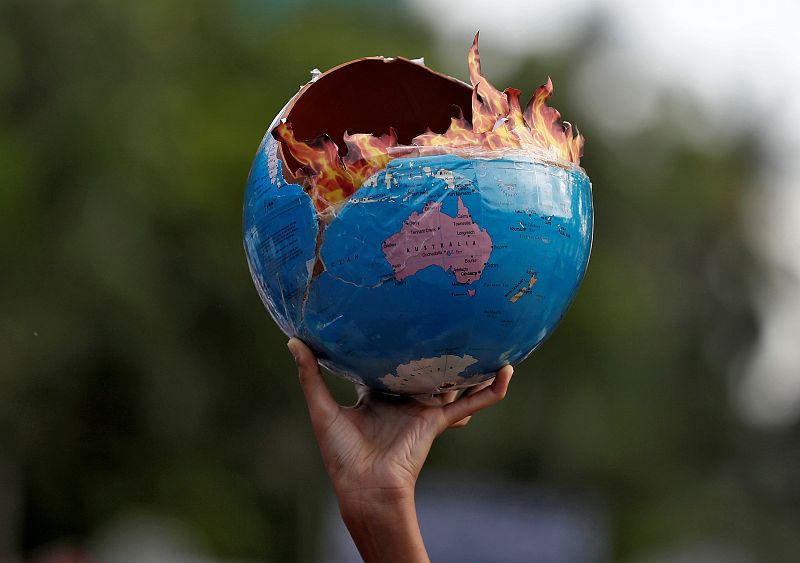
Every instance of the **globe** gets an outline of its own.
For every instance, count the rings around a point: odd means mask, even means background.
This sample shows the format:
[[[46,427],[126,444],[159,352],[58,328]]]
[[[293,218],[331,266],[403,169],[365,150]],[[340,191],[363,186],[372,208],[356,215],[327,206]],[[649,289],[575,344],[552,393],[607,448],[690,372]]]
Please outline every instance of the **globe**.
[[[416,154],[395,158],[373,175],[326,221],[320,220],[311,198],[286,167],[279,144],[270,133],[277,119],[262,140],[251,167],[244,200],[243,239],[250,272],[263,304],[286,335],[299,337],[313,349],[323,366],[343,377],[380,391],[405,395],[427,395],[472,386],[493,376],[500,367],[522,361],[553,332],[575,295],[586,271],[591,246],[593,219],[590,181],[582,168],[524,151],[460,153],[442,150],[435,154]]]

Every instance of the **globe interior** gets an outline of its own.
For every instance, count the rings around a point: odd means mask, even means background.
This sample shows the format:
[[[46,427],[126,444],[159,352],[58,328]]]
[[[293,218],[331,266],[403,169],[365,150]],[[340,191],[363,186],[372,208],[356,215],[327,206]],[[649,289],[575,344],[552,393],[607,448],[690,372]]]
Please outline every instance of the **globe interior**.
[[[299,162],[270,134],[282,118],[291,122],[298,139],[310,139],[327,133],[342,151],[344,132],[383,134],[392,126],[403,145],[426,131],[445,132],[454,113],[471,118],[472,89],[466,84],[405,59],[367,58],[340,65],[305,85],[272,122],[257,152],[248,179],[244,209],[244,243],[251,274],[263,302],[285,334],[302,338],[318,355],[322,364],[341,376],[382,391],[411,395],[428,395],[473,385],[490,378],[501,365],[522,361],[554,330],[576,293],[588,263],[593,221],[589,179],[580,167],[528,151],[422,147],[395,156],[331,213],[319,214],[302,181]]]
[[[401,144],[410,145],[413,138],[429,129],[435,132],[444,132],[450,124],[450,119],[460,111],[467,120],[471,118],[472,89],[467,84],[402,57],[387,59],[379,56],[356,60],[340,65],[322,74],[304,87],[290,102],[285,113],[286,121],[291,123],[298,139],[312,139],[326,133],[337,143],[341,155],[345,153],[344,133],[369,133],[377,136],[394,129]],[[301,165],[288,151],[279,150],[284,165],[284,174],[288,180],[295,181],[294,175]]]

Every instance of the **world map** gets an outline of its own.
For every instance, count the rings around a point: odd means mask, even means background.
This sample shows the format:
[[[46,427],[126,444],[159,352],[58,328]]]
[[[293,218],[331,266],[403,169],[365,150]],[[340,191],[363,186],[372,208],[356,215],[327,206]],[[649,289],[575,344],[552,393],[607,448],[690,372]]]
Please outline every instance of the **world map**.
[[[442,202],[431,202],[426,204],[421,213],[414,212],[404,223],[401,230],[384,241],[382,245],[383,251],[393,270],[397,280],[402,280],[429,266],[439,266],[445,271],[451,271],[459,283],[470,284],[479,279],[490,256],[492,248],[492,241],[488,232],[474,223],[467,207],[459,196],[456,216],[452,217],[442,212]]]
[[[416,395],[428,392],[431,388],[450,389],[457,389],[469,384],[469,380],[461,376],[465,369],[479,361],[470,355],[459,356],[451,355],[444,355],[433,358],[423,358],[398,366],[395,373],[390,373],[381,378],[381,382],[390,389],[398,393]]]
[[[576,292],[588,262],[592,228],[591,185],[581,169],[562,167],[527,158],[466,159],[453,155],[396,158],[371,178],[332,216],[321,222],[302,186],[285,181],[273,138],[267,138],[253,163],[246,196],[244,241],[250,269],[263,302],[286,334],[300,337],[316,352],[323,366],[353,381],[393,393],[423,395],[470,386],[491,377],[503,365],[521,361],[553,331]]]

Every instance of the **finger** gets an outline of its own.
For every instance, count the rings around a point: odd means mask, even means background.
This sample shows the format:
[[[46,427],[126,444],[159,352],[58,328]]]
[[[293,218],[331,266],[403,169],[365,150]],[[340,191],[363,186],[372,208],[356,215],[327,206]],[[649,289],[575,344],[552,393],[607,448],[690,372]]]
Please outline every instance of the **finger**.
[[[435,406],[439,407],[453,402],[459,397],[459,390],[452,390],[436,395],[430,396],[416,397],[417,400],[427,406]]]
[[[462,398],[467,396],[472,395],[491,385],[494,379],[492,378],[487,380],[473,386],[465,389],[460,396]],[[468,424],[471,419],[471,416],[468,416],[460,420],[451,424],[448,428],[460,428],[464,427]]]
[[[498,402],[504,398],[507,392],[510,381],[513,374],[513,368],[510,366],[506,366],[499,370],[490,385],[472,394],[463,396],[456,401],[443,407],[444,418],[448,426],[476,413],[481,410]]]
[[[494,378],[489,379],[466,389],[462,393],[460,397],[463,398],[476,393],[489,386],[493,383]],[[468,416],[464,418],[451,424],[448,428],[458,428],[465,427],[469,422],[472,416]]]
[[[462,398],[476,393],[489,386],[493,383],[494,378],[492,378],[487,380],[473,386],[465,389],[461,395]]]
[[[451,424],[448,428],[460,428],[464,427],[468,424],[472,417],[468,416],[464,418]]]
[[[355,405],[354,403],[353,408],[357,408],[364,404],[368,399],[371,394],[371,390],[366,386],[362,384],[358,383],[354,383],[354,387],[357,395],[357,399]]]
[[[336,414],[338,410],[338,405],[333,398],[321,374],[317,360],[312,351],[300,340],[292,337],[286,345],[292,354],[298,367],[299,380],[307,403],[312,423],[316,427],[326,425]]]
[[[366,386],[362,384],[358,383],[354,383],[354,387],[356,391],[358,400],[359,402],[364,399],[370,393],[370,389]]]
[[[440,405],[443,405],[451,403],[456,400],[458,396],[458,390],[449,391],[438,395]]]
[[[442,405],[441,395],[414,395],[413,399],[422,404],[429,407],[438,407]]]

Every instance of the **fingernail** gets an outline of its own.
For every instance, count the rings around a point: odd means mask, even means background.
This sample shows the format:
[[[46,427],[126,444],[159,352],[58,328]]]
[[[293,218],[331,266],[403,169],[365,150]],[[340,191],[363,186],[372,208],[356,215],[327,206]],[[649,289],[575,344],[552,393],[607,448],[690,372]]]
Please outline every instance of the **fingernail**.
[[[287,342],[287,346],[295,361],[297,364],[298,358],[297,342],[295,338],[294,337]]]

